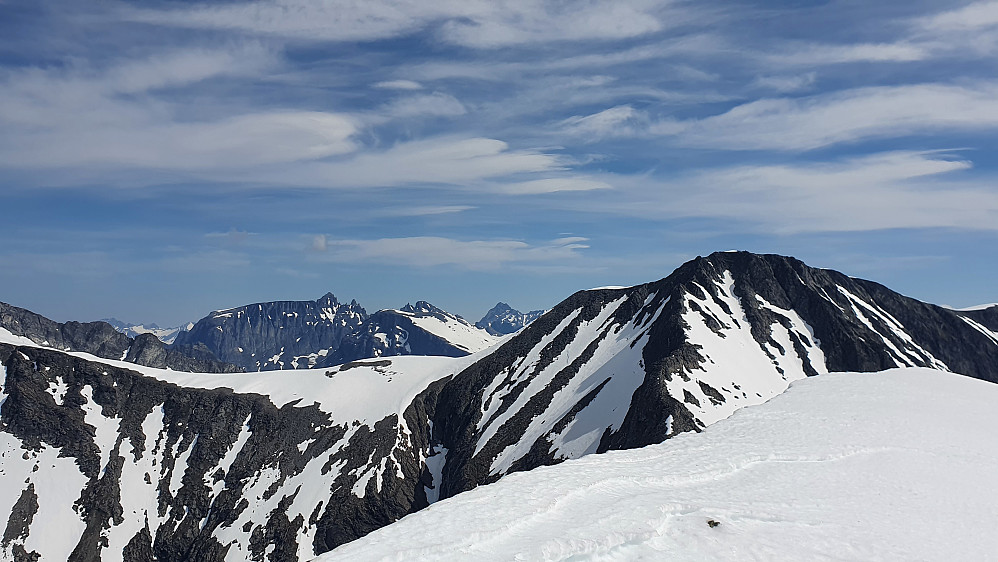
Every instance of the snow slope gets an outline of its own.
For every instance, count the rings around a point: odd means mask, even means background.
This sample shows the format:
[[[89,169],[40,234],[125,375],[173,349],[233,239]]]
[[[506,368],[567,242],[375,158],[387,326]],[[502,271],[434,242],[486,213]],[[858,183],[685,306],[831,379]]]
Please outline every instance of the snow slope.
[[[998,519],[998,453],[993,429],[998,423],[998,385],[925,368],[906,368],[871,374],[828,374],[794,382],[788,391],[764,404],[741,410],[698,434],[683,434],[662,444],[628,451],[614,451],[507,476],[500,481],[442,501],[318,558],[321,562],[381,560],[806,560],[988,560],[998,551],[998,535],[993,532]]]
[[[474,353],[487,348],[495,344],[500,339],[459,317],[447,313],[437,314],[420,314],[419,310],[413,311],[402,309],[393,311],[409,318],[414,325],[448,342],[452,345],[469,353]]]

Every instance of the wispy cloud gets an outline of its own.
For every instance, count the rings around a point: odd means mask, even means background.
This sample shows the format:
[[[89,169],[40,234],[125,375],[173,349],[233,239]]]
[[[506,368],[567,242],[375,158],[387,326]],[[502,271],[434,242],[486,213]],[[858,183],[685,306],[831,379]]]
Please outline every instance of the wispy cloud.
[[[405,97],[394,101],[379,110],[375,115],[374,120],[380,120],[420,116],[432,116],[443,117],[464,115],[467,111],[464,105],[453,96],[438,92],[430,94]]]
[[[519,44],[567,40],[596,39],[620,39],[640,36],[661,30],[665,25],[657,13],[665,3],[648,1],[590,2],[564,3],[532,0],[489,2],[486,9],[478,9],[462,18],[450,20],[443,26],[442,36],[453,43],[481,48],[488,48]]]
[[[420,83],[410,80],[398,79],[400,80],[392,80],[379,82],[372,85],[376,88],[394,90],[420,90],[424,88]]]
[[[722,114],[694,121],[668,121],[660,123],[663,131],[675,134],[677,142],[690,146],[751,150],[807,151],[826,146],[872,138],[888,138],[948,130],[986,130],[998,126],[998,86],[992,83],[985,83],[975,86],[926,84],[885,87],[862,88],[795,99],[785,98],[759,100],[738,106]]]
[[[659,15],[671,3],[651,0],[628,0],[614,3],[588,2],[569,4],[544,0],[476,0],[428,2],[416,2],[404,0],[373,0],[365,2],[330,3],[313,0],[263,0],[255,2],[160,10],[146,9],[127,11],[123,17],[136,21],[188,27],[237,30],[248,33],[275,35],[302,40],[337,41],[368,41],[408,34],[435,25],[440,26],[440,37],[455,44],[484,48],[567,39],[619,39],[639,36],[662,29],[666,20]]]
[[[646,178],[639,180],[618,179],[619,189],[613,200],[594,203],[604,209],[640,216],[695,217],[737,222],[731,228],[745,228],[748,224],[765,231],[787,233],[860,231],[902,228],[949,228],[998,230],[998,195],[987,182],[974,182],[952,175],[971,168],[971,162],[936,153],[912,152],[889,152],[831,162],[772,165],[750,165],[706,170],[668,181]]]
[[[808,73],[797,75],[780,75],[762,76],[753,81],[751,87],[767,90],[771,90],[782,93],[789,93],[807,89],[813,86],[817,80],[817,72],[808,72]]]
[[[534,266],[546,264],[557,264],[578,259],[579,251],[588,248],[587,238],[575,237],[562,238],[539,244],[532,244],[518,240],[461,240],[449,238],[427,236],[365,240],[351,239],[335,239],[321,234],[321,249],[313,244],[312,260],[355,263],[378,262],[387,266],[424,267],[452,266],[462,269],[481,271],[489,271],[512,266]]]
[[[0,22],[0,207],[10,208],[0,235],[26,265],[5,261],[24,294],[36,290],[29,277],[61,280],[62,288],[46,292],[80,300],[72,273],[88,275],[113,303],[131,290],[134,303],[147,301],[136,280],[175,286],[198,267],[231,305],[237,277],[271,284],[247,298],[263,298],[297,284],[305,295],[322,293],[334,272],[338,291],[386,291],[389,302],[453,281],[456,293],[468,278],[496,280],[544,270],[586,279],[596,265],[638,281],[717,241],[768,238],[775,252],[812,236],[863,245],[886,229],[938,229],[987,253],[997,226],[993,146],[998,135],[998,87],[993,64],[998,41],[998,2],[890,2],[871,9],[847,2],[693,2],[686,0],[563,1],[559,0],[370,0],[250,0],[235,2],[86,3],[49,0],[30,10],[5,11]],[[371,274],[388,263],[419,271],[372,289]],[[79,234],[50,226],[78,224],[83,218],[101,227]],[[36,224],[47,234],[43,246],[25,243]],[[591,240],[551,240],[582,228]],[[288,269],[288,255],[305,257]],[[73,186],[59,192],[34,186]]]
[[[122,123],[99,123],[88,127],[87,118],[75,120],[56,130],[26,131],[14,138],[10,137],[0,140],[0,165],[11,168],[34,168],[57,169],[72,167],[126,169],[152,168],[179,171],[214,170],[238,170],[262,165],[303,161],[351,152],[357,147],[351,139],[357,130],[353,120],[347,116],[318,112],[279,111],[244,115],[214,121],[189,123],[161,122],[141,118]]]
[[[561,192],[574,192],[610,189],[612,186],[604,181],[584,176],[548,178],[520,182],[504,183],[495,188],[498,192],[515,195],[541,194]]]
[[[418,217],[453,214],[471,210],[477,207],[466,205],[417,205],[414,206],[385,209],[380,213],[387,216],[408,217]]]
[[[825,44],[801,44],[784,46],[787,52],[767,55],[768,62],[776,66],[795,65],[809,66],[863,62],[907,62],[924,60],[932,56],[932,50],[926,46],[908,43],[883,43],[877,44],[862,43],[858,44],[833,45]]]
[[[203,117],[155,96],[157,90],[185,87],[207,80],[236,76],[251,76],[273,61],[256,60],[258,55],[266,58],[268,51],[253,48],[221,51],[188,50],[137,60],[127,60],[102,71],[89,68],[30,68],[5,72],[0,78],[0,123],[6,133],[0,137],[0,166],[11,168],[152,168],[172,170],[225,169],[315,159],[353,151],[357,124],[350,115],[316,111],[262,109]]]
[[[943,12],[918,19],[917,21],[923,28],[931,30],[956,31],[998,26],[998,2],[979,2],[969,4],[958,9]]]
[[[533,150],[511,150],[508,144],[500,140],[485,138],[435,138],[399,144],[382,151],[367,151],[340,161],[330,162],[314,162],[257,176],[257,180],[282,185],[301,185],[338,188],[391,187],[419,184],[471,185],[481,180],[512,175],[566,170],[564,162],[556,156]]]
[[[591,115],[571,117],[562,121],[559,126],[563,131],[571,135],[584,137],[592,142],[610,136],[632,136],[638,133],[638,128],[647,129],[647,116],[628,105],[623,105],[610,108]]]

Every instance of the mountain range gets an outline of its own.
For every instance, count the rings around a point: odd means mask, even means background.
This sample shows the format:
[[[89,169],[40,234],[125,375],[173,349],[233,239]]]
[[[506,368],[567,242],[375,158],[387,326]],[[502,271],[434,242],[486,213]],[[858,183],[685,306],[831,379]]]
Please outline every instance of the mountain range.
[[[899,368],[927,368],[998,383],[998,307],[958,312],[908,298],[879,284],[812,267],[790,257],[723,251],[690,261],[663,279],[637,286],[578,291],[509,337],[486,340],[459,339],[486,331],[422,302],[393,312],[374,322],[354,303],[342,305],[331,294],[303,308],[276,303],[219,311],[179,337],[175,345],[203,345],[223,361],[250,354],[253,364],[316,366],[287,373],[199,374],[119,362],[112,348],[56,336],[44,340],[1,331],[0,470],[8,483],[0,495],[0,506],[11,506],[0,548],[7,559],[95,560],[106,557],[128,560],[304,560],[354,540],[436,502],[525,471],[612,450],[633,450],[699,432],[745,407],[761,404],[784,392],[792,382],[833,371],[868,372]],[[420,329],[438,335],[445,326],[457,357],[397,356],[427,343],[414,337]],[[297,348],[273,319],[296,330],[323,326],[323,337]],[[252,348],[240,344],[267,338],[279,340],[281,354]],[[63,351],[68,340],[80,349]]]
[[[202,346],[220,360],[237,365],[248,371],[321,368],[361,359],[386,356],[417,355],[463,356],[487,347],[496,341],[495,337],[464,320],[424,301],[398,309],[381,310],[369,315],[356,301],[341,304],[331,292],[315,301],[286,301],[259,303],[213,312],[176,337],[174,348],[187,349]]]
[[[110,359],[152,367],[185,371],[193,371],[217,373],[240,371],[235,365],[219,362],[215,355],[204,346],[196,344],[180,350],[167,346],[152,333],[139,333],[132,337],[125,334],[107,322],[102,321],[81,323],[77,322],[59,323],[25,309],[0,302],[0,329],[13,336],[25,338],[30,343],[69,352],[83,352],[99,358]]]
[[[137,324],[124,322],[113,318],[105,318],[100,321],[108,323],[118,331],[132,338],[148,333],[154,335],[162,342],[168,345],[173,343],[179,333],[183,331],[188,331],[193,327],[194,323],[189,323],[183,326],[168,328],[161,328],[156,323],[144,324]]]

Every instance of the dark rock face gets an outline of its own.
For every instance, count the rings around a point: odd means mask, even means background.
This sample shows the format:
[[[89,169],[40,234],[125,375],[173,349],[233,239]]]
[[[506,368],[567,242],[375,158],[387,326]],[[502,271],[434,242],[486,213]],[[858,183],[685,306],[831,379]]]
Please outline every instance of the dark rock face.
[[[849,277],[834,271],[811,268],[793,258],[771,255],[759,256],[745,252],[713,254],[706,262],[735,272],[736,292],[753,310],[758,307],[752,297],[757,294],[780,307],[795,310],[814,330],[814,335],[820,342],[830,371],[874,371],[899,366],[939,367],[941,363],[954,372],[998,383],[998,350],[988,336],[961,320],[961,314],[900,295],[877,283]]]
[[[365,310],[353,300],[348,304],[339,303],[331,292],[315,301],[283,301],[253,304],[213,313],[197,322],[191,330],[178,335],[174,345],[182,350],[199,344],[223,361],[230,362],[251,371],[279,369],[309,368],[325,362],[325,356],[338,350],[344,337],[358,330],[368,316]]]
[[[480,321],[476,323],[477,327],[484,330],[493,335],[505,335],[518,331],[541,316],[546,311],[538,310],[522,313],[512,308],[507,303],[499,302],[496,306],[489,310]]]
[[[981,310],[963,311],[954,311],[960,316],[974,321],[994,331],[998,331],[998,304]]]
[[[239,372],[239,367],[221,362],[205,348],[193,347],[174,349],[168,348],[152,334],[142,334],[133,339],[119,332],[109,324],[101,321],[85,323],[75,322],[58,323],[27,310],[0,302],[0,326],[15,335],[26,337],[38,344],[61,350],[89,353],[98,357],[125,361],[156,368],[169,368],[175,370],[220,373]]]
[[[303,400],[278,407],[264,395],[186,388],[46,349],[0,345],[0,463],[11,484],[10,513],[0,547],[7,558],[53,557],[31,540],[51,501],[51,474],[80,492],[67,500],[72,541],[62,558],[89,560],[122,556],[127,560],[305,559],[371,532],[429,504],[515,472],[607,450],[639,447],[703,428],[745,406],[760,403],[784,391],[791,381],[832,371],[874,371],[897,366],[928,366],[998,383],[998,336],[990,310],[959,313],[906,298],[877,284],[810,267],[792,258],[736,252],[715,254],[686,263],[665,279],[631,288],[582,291],[571,296],[492,351],[472,359],[435,360],[442,370],[429,376],[404,369],[426,359],[381,358],[343,364],[328,370],[329,381],[351,381],[350,377],[424,378],[393,413],[362,420],[343,419]],[[444,313],[423,302],[393,313],[415,323]],[[365,333],[381,341],[402,321],[387,314]],[[386,400],[385,396],[357,393],[356,400]]]

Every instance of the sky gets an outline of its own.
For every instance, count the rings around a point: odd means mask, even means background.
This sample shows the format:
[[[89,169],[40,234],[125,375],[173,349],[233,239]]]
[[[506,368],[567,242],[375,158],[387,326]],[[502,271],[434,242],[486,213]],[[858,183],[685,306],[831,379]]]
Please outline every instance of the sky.
[[[710,1],[388,0],[123,1],[0,0],[0,300],[64,321],[111,318],[169,326],[196,320],[217,309],[271,300],[313,300],[328,292],[373,311],[424,300],[475,321],[500,299],[521,310],[549,308],[579,289],[657,281],[694,256],[731,249],[792,255],[810,264],[877,281],[917,299],[959,307],[998,300],[998,2],[749,0]]]

